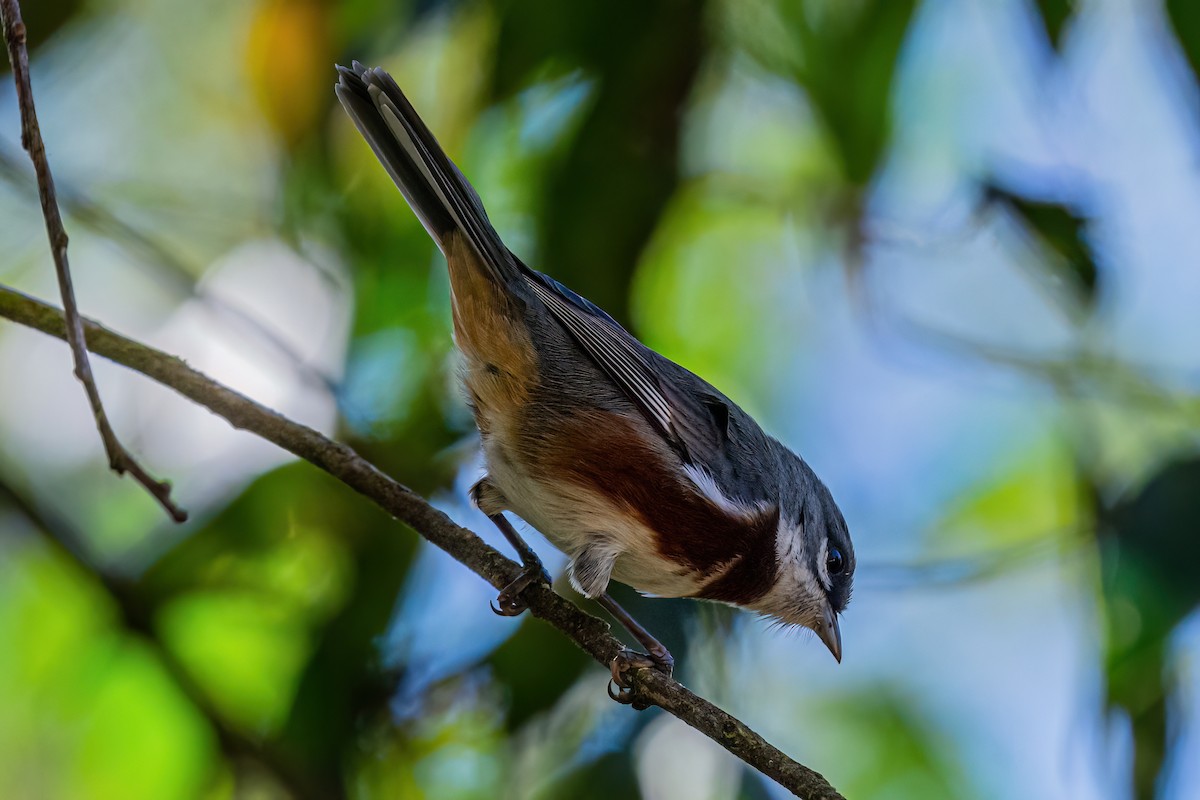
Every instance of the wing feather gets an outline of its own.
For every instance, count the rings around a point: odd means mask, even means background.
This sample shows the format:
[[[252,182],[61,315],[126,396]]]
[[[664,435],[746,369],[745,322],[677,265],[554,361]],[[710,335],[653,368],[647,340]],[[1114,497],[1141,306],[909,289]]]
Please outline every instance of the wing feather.
[[[660,378],[647,356],[646,348],[605,313],[543,274],[528,269],[525,279],[535,294],[599,367],[619,386],[686,462],[691,460],[688,447],[677,425],[680,409],[673,403]]]

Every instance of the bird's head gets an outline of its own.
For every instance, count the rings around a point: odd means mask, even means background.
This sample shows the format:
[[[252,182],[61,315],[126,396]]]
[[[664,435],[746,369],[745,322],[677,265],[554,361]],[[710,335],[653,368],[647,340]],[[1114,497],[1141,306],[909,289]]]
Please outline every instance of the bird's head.
[[[783,484],[776,541],[777,569],[775,582],[769,591],[749,607],[785,624],[798,625],[813,630],[840,663],[841,657],[841,641],[838,616],[849,603],[855,566],[855,556],[847,525],[829,490],[799,457],[787,451],[785,458],[793,462],[784,467],[787,478]]]

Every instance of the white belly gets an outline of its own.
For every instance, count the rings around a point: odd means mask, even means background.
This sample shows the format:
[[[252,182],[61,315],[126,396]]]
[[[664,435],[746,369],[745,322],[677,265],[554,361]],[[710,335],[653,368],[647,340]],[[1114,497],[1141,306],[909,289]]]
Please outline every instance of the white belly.
[[[621,511],[605,497],[570,483],[548,483],[534,479],[518,465],[509,460],[501,448],[485,441],[484,448],[491,480],[507,499],[509,509],[542,533],[550,542],[574,561],[589,546],[599,541],[615,550],[617,555],[612,577],[642,593],[663,597],[683,597],[696,593],[700,587],[699,577],[693,571],[662,557],[655,548],[655,534],[637,518]]]

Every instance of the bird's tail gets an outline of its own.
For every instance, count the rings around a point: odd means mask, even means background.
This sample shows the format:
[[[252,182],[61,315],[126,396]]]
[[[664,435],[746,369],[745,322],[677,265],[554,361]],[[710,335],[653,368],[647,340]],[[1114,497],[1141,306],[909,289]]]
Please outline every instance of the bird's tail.
[[[380,68],[367,68],[355,60],[350,68],[338,65],[339,81],[335,88],[339,100],[392,178],[426,229],[445,254],[455,233],[461,235],[498,282],[507,283],[517,274],[518,267],[489,221],[479,197],[464,176],[447,156],[392,77]]]

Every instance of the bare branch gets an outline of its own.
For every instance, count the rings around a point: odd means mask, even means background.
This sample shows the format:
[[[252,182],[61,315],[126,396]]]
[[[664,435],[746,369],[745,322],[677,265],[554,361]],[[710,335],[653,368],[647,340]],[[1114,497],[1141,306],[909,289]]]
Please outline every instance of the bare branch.
[[[91,321],[82,322],[90,350],[149,377],[228,420],[234,427],[252,432],[320,468],[367,497],[500,590],[516,578],[522,568],[404,486],[390,478],[346,446],[258,404],[186,365],[183,361],[115,333]],[[658,706],[704,734],[799,797],[815,800],[837,800],[842,797],[821,775],[785,755],[736,718],[688,690],[677,681],[649,668],[633,672],[633,688],[640,700]],[[533,585],[523,593],[532,613],[560,630],[598,662],[607,667],[622,648],[605,623],[544,586]],[[0,316],[65,340],[67,332],[62,311],[6,287],[0,286]]]
[[[176,522],[183,522],[188,515],[171,500],[169,482],[156,480],[134,459],[119,441],[105,412],[89,361],[68,262],[68,238],[64,228],[56,196],[55,188],[37,118],[31,84],[25,27],[22,19],[18,0],[0,0],[0,9],[9,58],[12,66],[22,125],[22,146],[29,153],[36,173],[39,197],[52,252],[66,316],[66,335],[74,360],[76,376],[84,386],[111,468],[119,475],[129,473],[153,495]]]

